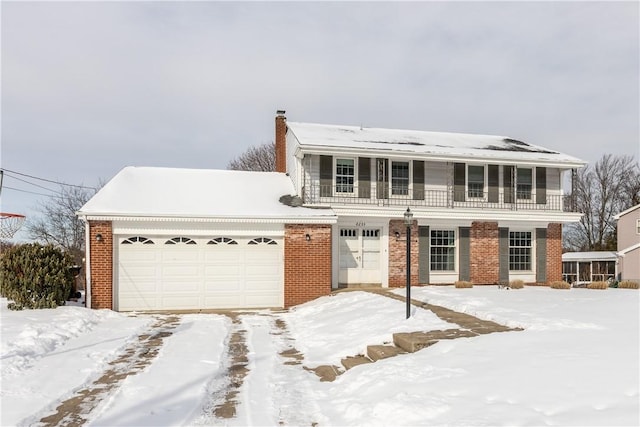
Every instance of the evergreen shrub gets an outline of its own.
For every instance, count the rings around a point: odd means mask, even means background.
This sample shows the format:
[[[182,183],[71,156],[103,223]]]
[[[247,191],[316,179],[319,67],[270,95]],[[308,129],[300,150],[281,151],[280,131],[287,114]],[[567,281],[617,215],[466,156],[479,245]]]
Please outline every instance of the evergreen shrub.
[[[35,243],[30,244],[17,245],[4,252],[0,258],[0,295],[12,301],[8,304],[8,308],[12,310],[52,308],[63,305],[73,288],[74,278],[69,268],[73,263],[73,257],[52,245],[43,245]]]

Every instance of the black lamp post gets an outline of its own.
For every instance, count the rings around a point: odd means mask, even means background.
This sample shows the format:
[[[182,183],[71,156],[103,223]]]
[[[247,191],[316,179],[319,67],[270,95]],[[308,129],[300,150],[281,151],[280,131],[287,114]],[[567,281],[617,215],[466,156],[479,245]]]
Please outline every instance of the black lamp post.
[[[413,214],[408,207],[404,215],[404,223],[406,227],[406,234],[407,238],[406,243],[406,316],[407,320],[410,316],[411,308],[411,228],[413,220]]]

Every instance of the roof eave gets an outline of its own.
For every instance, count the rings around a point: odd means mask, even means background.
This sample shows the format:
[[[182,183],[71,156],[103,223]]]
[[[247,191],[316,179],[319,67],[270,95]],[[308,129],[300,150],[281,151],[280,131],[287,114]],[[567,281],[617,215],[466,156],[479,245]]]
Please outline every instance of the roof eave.
[[[353,157],[372,157],[391,156],[397,158],[417,159],[437,161],[469,162],[469,155],[456,155],[452,154],[448,155],[427,153],[422,153],[410,150],[388,149],[376,149],[349,147],[323,146],[321,145],[306,145],[300,144],[298,149],[301,154],[330,155],[341,155]],[[523,164],[537,166],[555,167],[562,169],[566,169],[581,168],[586,166],[588,162],[579,159],[571,160],[561,160],[527,159],[499,158],[487,156],[483,157],[473,157],[479,161],[484,161],[493,164]]]

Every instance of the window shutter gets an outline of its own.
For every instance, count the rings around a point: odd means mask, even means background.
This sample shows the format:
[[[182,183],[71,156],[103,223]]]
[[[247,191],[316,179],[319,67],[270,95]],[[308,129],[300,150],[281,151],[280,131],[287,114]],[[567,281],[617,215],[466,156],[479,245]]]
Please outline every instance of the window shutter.
[[[509,284],[509,228],[499,228],[499,282],[502,284]]]
[[[546,268],[547,260],[547,230],[544,228],[537,228],[536,231],[536,281],[539,283],[547,283],[547,272]]]
[[[320,155],[320,197],[331,197],[333,194],[332,188],[333,184],[333,156]]]
[[[429,246],[430,242],[430,235],[428,226],[422,226],[418,228],[419,236],[419,284],[429,284],[430,254],[430,250]]]
[[[536,167],[536,204],[546,204],[546,167]]]
[[[514,189],[515,191],[514,182],[514,166],[503,166],[503,174],[504,196],[504,203],[514,203]]]
[[[420,161],[414,160],[413,163],[413,200],[425,200],[424,187],[424,180],[425,176],[424,165],[424,161]]]
[[[499,203],[499,165],[488,165],[488,203]]]
[[[454,163],[454,201],[458,201],[465,202],[465,195],[466,179],[465,175],[466,171],[466,164],[462,163]]]
[[[460,245],[459,252],[459,280],[464,281],[470,281],[470,227],[459,227],[459,241]]]
[[[358,159],[358,198],[371,198],[371,158],[362,157]]]

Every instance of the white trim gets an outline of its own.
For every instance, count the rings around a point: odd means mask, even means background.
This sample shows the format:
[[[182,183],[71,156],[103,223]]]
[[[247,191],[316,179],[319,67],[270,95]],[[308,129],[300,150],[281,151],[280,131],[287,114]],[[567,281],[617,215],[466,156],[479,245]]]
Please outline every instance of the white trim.
[[[91,267],[90,244],[91,238],[89,225],[87,221],[85,221],[85,305],[87,308],[91,308]]]
[[[317,216],[283,217],[271,218],[243,217],[204,217],[162,216],[143,216],[120,214],[93,214],[89,215],[78,213],[79,217],[85,220],[104,221],[138,221],[142,222],[149,221],[172,222],[191,222],[214,223],[253,223],[276,224],[334,224],[337,220],[337,215]]]
[[[614,219],[619,220],[619,218],[640,208],[640,204],[639,204],[619,213],[613,217]]]
[[[640,248],[640,243],[637,243],[633,245],[626,248],[622,250],[617,252],[617,254],[618,256],[623,257],[629,252],[633,251]]]
[[[382,151],[367,149],[356,149],[348,147],[325,147],[304,145],[300,144],[300,149],[304,154],[325,155],[330,155],[370,157],[378,158],[386,156],[388,151]],[[481,160],[491,164],[504,165],[542,166],[567,170],[586,166],[587,162],[583,162],[567,161],[563,162],[553,161],[546,161],[538,159],[531,159],[523,160],[499,158],[487,157],[477,157]],[[469,161],[468,155],[437,155],[421,153],[405,150],[401,151],[394,148],[393,154],[394,158],[400,159],[451,162],[461,162],[465,163]]]

